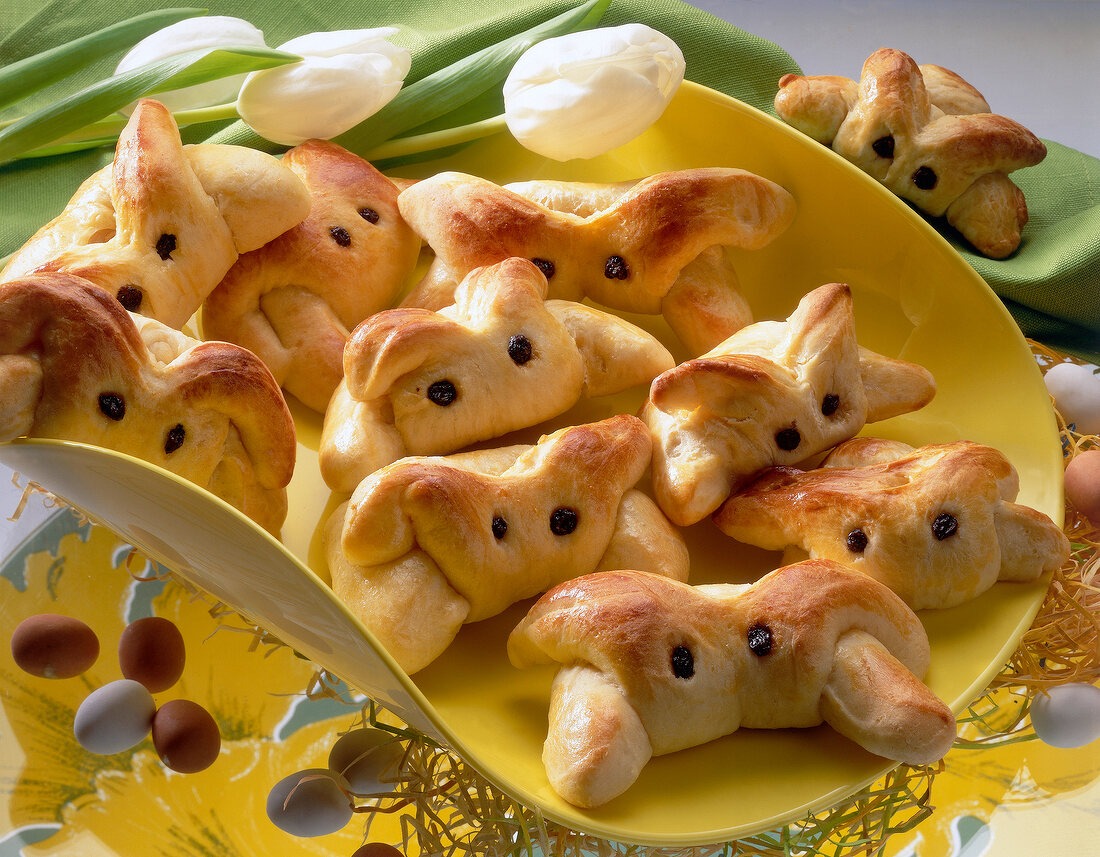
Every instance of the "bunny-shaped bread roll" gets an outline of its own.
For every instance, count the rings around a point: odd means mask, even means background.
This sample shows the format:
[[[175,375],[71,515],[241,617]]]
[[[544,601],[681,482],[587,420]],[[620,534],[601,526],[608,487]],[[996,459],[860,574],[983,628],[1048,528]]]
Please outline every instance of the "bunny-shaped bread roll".
[[[912,448],[895,442],[887,447],[873,439],[859,438],[839,446],[823,468],[806,471],[783,467],[767,470],[749,485],[729,498],[713,517],[718,526],[734,539],[770,550],[799,546],[813,557],[823,557],[855,569],[887,585],[913,609],[952,607],[980,595],[998,580],[1031,581],[1061,566],[1069,555],[1069,539],[1046,515],[1014,502],[1020,485],[1016,470],[1002,453],[990,447],[966,441]],[[870,463],[856,464],[862,456]]]
[[[226,343],[197,341],[157,321],[128,313],[108,292],[69,273],[47,273],[28,276],[0,285],[0,441],[23,436],[73,440],[117,450],[164,467],[221,497],[273,533],[277,533],[287,513],[286,488],[293,471],[296,452],[295,427],[277,384],[261,361],[245,349]]]
[[[702,744],[743,728],[813,727],[824,722],[874,754],[914,765],[940,760],[954,742],[955,722],[951,711],[921,681],[931,661],[927,637],[917,616],[883,585],[827,560],[810,560],[773,571],[751,585],[718,584],[694,586],[635,570],[610,570],[563,583],[543,595],[508,637],[508,656],[517,668],[555,662],[561,665],[553,681],[543,759],[551,787],[566,800],[583,808],[602,805],[627,790],[651,757]]]
[[[66,271],[107,289],[126,309],[158,320],[181,329],[241,254],[257,248],[302,220],[310,208],[309,194],[299,179],[273,156],[246,147],[210,144],[183,146],[173,116],[159,101],[141,100],[121,134],[113,163],[87,178],[59,216],[41,228],[4,268],[0,280],[10,280],[29,272]]]
[[[978,251],[992,258],[1005,258],[1017,249],[1028,214],[1023,192],[1007,177],[1011,171],[1038,164],[1047,152],[1041,140],[1017,122],[991,112],[980,93],[954,73],[937,66],[918,66],[906,53],[882,47],[865,61],[859,83],[843,77],[784,75],[774,102],[778,115],[794,127],[825,144],[929,215],[944,216]]]
[[[692,353],[700,353],[745,323],[747,308],[737,291],[737,280],[720,247],[761,248],[785,230],[795,215],[794,198],[778,184],[739,169],[707,168],[661,173],[630,184],[568,186],[562,183],[515,186],[521,193],[463,173],[444,172],[406,188],[398,199],[403,216],[437,254],[426,276],[403,303],[435,309],[449,304],[455,286],[470,270],[515,256],[533,260],[548,277],[550,297],[579,302],[586,297],[601,305],[628,312],[663,314]]]
[[[491,439],[564,413],[583,396],[602,396],[645,383],[675,364],[670,354],[652,335],[614,315],[570,301],[545,301],[546,279],[533,263],[517,257],[471,272],[455,292],[455,304],[438,312],[408,306],[379,312],[358,325],[344,351],[344,375],[326,412],[320,447],[320,466],[323,479],[334,491],[349,492],[369,473],[403,456],[445,454],[477,441]]]
[[[313,139],[290,149],[281,160],[310,190],[312,206],[306,219],[257,250],[242,255],[203,304],[203,336],[241,344],[260,356],[284,388],[313,410],[323,413],[342,374],[342,354],[349,332],[364,318],[391,305],[416,264],[421,241],[403,221],[397,209],[398,187],[364,160],[334,143]]]
[[[600,569],[628,564],[685,580],[689,561],[683,539],[646,495],[632,488],[648,466],[651,444],[645,426],[634,416],[620,415],[599,422],[561,429],[535,444],[445,457],[408,457],[375,472],[360,484],[349,501],[336,509],[326,525],[324,540],[333,589],[409,674],[427,666],[451,643],[463,623],[484,619],[563,580]]]
[[[834,283],[819,287],[803,297],[794,313],[785,322],[765,321],[748,325],[702,357],[681,364],[655,378],[641,413],[654,437],[653,485],[661,509],[678,525],[690,525],[713,513],[729,494],[759,471],[775,464],[796,464],[857,434],[865,424],[914,410],[928,404],[935,391],[930,372],[910,362],[892,359],[860,347],[856,342],[851,293],[847,285]]]

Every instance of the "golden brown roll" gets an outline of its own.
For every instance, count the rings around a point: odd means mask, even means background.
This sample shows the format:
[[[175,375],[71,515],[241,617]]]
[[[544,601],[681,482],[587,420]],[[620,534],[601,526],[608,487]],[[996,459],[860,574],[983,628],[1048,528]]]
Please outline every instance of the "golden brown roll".
[[[651,757],[702,744],[742,728],[812,727],[824,722],[873,753],[915,765],[941,759],[954,741],[956,725],[951,711],[921,681],[931,660],[927,638],[918,617],[885,586],[828,560],[811,560],[775,570],[752,585],[715,584],[696,587],[636,570],[608,570],[561,584],[541,597],[509,636],[508,651],[513,665],[561,664],[552,685],[548,732],[542,756],[551,786],[565,799],[584,808],[602,805],[627,790]]]
[[[1002,259],[1017,250],[1028,215],[1024,195],[1007,174],[1043,161],[1046,146],[1023,125],[993,112],[979,92],[954,72],[932,65],[919,66],[900,50],[881,48],[865,61],[859,83],[844,77],[784,75],[774,102],[778,115],[794,127],[826,145],[929,215],[944,216],[981,254]]]
[[[249,351],[229,343],[197,341],[157,321],[128,313],[108,292],[69,273],[34,274],[0,285],[0,441],[26,436],[72,440],[117,450],[168,469],[221,497],[271,532],[277,533],[287,513],[286,487],[291,478],[297,450],[294,424],[278,386],[262,362]]]

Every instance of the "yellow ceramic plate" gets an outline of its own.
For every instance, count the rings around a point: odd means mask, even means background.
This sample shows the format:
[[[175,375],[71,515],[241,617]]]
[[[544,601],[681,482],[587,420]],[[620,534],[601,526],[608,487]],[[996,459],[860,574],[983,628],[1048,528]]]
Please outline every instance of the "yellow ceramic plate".
[[[625,795],[596,810],[580,810],[560,800],[547,785],[540,759],[551,670],[514,670],[508,663],[502,642],[527,605],[467,628],[439,661],[410,679],[328,592],[318,544],[320,524],[334,503],[316,473],[316,420],[303,416],[299,422],[301,446],[283,547],[220,501],[161,471],[120,455],[62,442],[19,442],[0,448],[0,459],[88,511],[152,557],[217,595],[317,662],[394,709],[413,725],[444,740],[501,788],[554,821],[613,840],[672,846],[718,842],[772,829],[832,804],[873,781],[891,766],[828,730],[741,731],[711,744],[654,759]],[[722,165],[746,168],[791,190],[800,208],[792,228],[763,250],[733,254],[744,289],[758,319],[786,317],[804,293],[828,281],[846,281],[853,289],[858,339],[874,350],[923,364],[934,373],[939,388],[935,401],[921,412],[871,426],[868,431],[920,444],[966,438],[999,447],[1021,472],[1021,501],[1062,521],[1061,455],[1053,413],[1037,367],[1015,323],[989,288],[926,222],[869,178],[816,143],[761,113],[705,88],[686,83],[658,124],[631,144],[593,161],[558,164],[534,156],[503,135],[482,142],[453,157],[405,171],[410,177],[456,168],[502,182],[540,177],[611,181],[677,168]],[[999,584],[971,604],[922,616],[933,643],[930,687],[958,712],[988,684],[1030,623],[1045,588],[1039,585]],[[687,531],[693,555],[693,582],[748,581],[781,563],[778,555],[738,547],[705,521]],[[586,403],[555,423],[586,421],[638,406],[639,394]]]

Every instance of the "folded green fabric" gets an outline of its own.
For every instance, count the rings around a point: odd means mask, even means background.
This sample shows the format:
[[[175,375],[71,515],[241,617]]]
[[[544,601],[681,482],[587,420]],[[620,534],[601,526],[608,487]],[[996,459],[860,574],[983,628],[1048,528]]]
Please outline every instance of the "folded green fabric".
[[[1040,165],[1012,174],[1025,193],[1031,217],[1020,250],[1008,260],[992,261],[973,253],[948,225],[936,219],[931,220],[1004,301],[1025,334],[1061,351],[1100,361],[1100,160],[1048,141],[1048,156]],[[474,0],[446,3],[439,0],[299,0],[292,4],[274,4],[257,0],[227,0],[208,4],[209,13],[246,18],[263,30],[271,47],[303,33],[321,30],[391,25],[403,28],[395,41],[408,47],[414,56],[409,82],[578,4],[580,0]],[[779,47],[678,0],[613,0],[601,24],[609,26],[638,20],[673,37],[685,54],[688,78],[770,112],[779,77],[800,70],[790,56]],[[112,151],[102,150],[0,166],[0,258],[14,251],[42,224],[59,212],[82,179],[111,160]],[[0,12],[0,58],[6,64],[148,9],[140,0],[6,0]],[[239,122],[227,127],[197,126],[184,131],[187,142],[209,139],[255,142]],[[31,98],[7,114],[21,113],[73,87],[58,85]],[[85,82],[111,73],[116,57],[87,71]]]

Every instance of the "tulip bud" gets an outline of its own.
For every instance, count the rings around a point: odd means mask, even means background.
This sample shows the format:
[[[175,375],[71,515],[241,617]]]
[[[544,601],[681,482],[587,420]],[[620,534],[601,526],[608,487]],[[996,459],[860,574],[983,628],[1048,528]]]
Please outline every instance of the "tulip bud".
[[[219,16],[201,16],[180,21],[156,32],[137,43],[121,60],[116,68],[116,74],[131,70],[143,65],[172,57],[196,49],[246,46],[265,47],[264,34],[249,22],[235,17]],[[160,93],[155,97],[173,112],[181,110],[233,102],[247,75],[242,74],[215,80],[178,90]]]
[[[399,31],[395,28],[381,28],[314,33],[293,39],[278,48],[302,57],[301,62],[251,73],[242,88],[238,100],[238,110],[243,120],[265,139],[287,145],[295,145],[311,138],[330,139],[357,125],[387,104],[400,90],[411,63],[410,53],[386,40]]]
[[[515,138],[527,148],[546,157],[561,161],[598,156],[637,137],[658,119],[682,82],[685,68],[684,56],[676,43],[658,31],[642,24],[628,24],[612,28],[599,28],[548,39],[534,45],[518,59],[503,88],[507,126]]]

